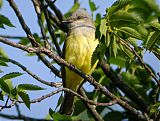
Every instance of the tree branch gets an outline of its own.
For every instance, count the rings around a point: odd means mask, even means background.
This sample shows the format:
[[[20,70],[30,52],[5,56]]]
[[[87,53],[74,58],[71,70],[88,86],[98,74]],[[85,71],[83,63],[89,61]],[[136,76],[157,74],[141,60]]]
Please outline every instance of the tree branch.
[[[103,121],[103,119],[99,113],[97,112],[96,108],[88,103],[87,104],[84,100],[83,102],[86,106],[89,111],[96,121]],[[87,99],[88,99],[87,95],[85,93],[84,89],[82,87],[78,90],[81,95]]]
[[[54,33],[54,31],[51,24],[48,12],[46,8],[45,7],[41,1],[42,9],[43,11],[46,19],[48,30],[52,38],[54,44],[59,55],[60,56],[62,56],[62,53],[59,45],[57,41],[56,37]]]
[[[12,101],[12,102],[9,106],[8,104],[7,106],[8,102],[7,100],[6,103],[4,106],[0,105],[0,109],[1,107],[0,112],[4,109],[6,108],[10,108],[14,106],[16,102],[17,101]],[[6,99],[9,100],[9,98]]]
[[[115,99],[119,105],[120,105],[125,109],[127,110],[132,114],[141,120],[146,120],[146,118],[138,111],[130,105],[119,98],[110,92],[103,86],[97,82],[95,80],[93,77],[85,74],[73,65],[67,62],[60,57],[55,54],[51,51],[47,49],[42,47],[43,48],[39,48],[27,47],[23,45],[12,42],[9,41],[5,39],[0,37],[0,41],[4,43],[14,47],[17,48],[21,49],[30,53],[42,53],[46,54],[46,55],[54,60],[57,64],[61,65],[61,64],[65,66],[71,70],[79,75],[87,81],[91,83],[93,85],[101,91],[99,92],[101,92],[108,97],[112,99]]]
[[[61,12],[55,5],[52,1],[53,0],[45,0],[48,4],[50,8],[54,11],[59,20],[62,21],[63,19],[63,14]]]
[[[15,105],[17,112],[18,116],[21,116],[21,112],[18,104],[16,102]]]
[[[153,73],[151,69],[147,66],[143,60],[137,53],[134,49],[135,48],[130,47],[128,43],[125,41],[127,40],[125,40],[116,34],[117,33],[111,32],[120,39],[120,43],[133,53],[138,59],[140,62],[144,67],[151,77],[157,82],[158,86],[160,86],[160,79],[159,81]]]
[[[33,45],[34,46],[38,47],[40,45],[34,40],[36,39],[32,39],[33,37],[33,36],[29,28],[26,24],[22,16],[22,15],[18,9],[18,8],[14,2],[13,0],[6,0],[8,1],[10,5],[13,9],[16,14],[16,16],[17,16],[22,27],[25,32],[26,32],[27,36],[30,40]]]
[[[22,36],[17,36],[5,35],[0,35],[0,37],[11,39],[21,39],[26,38],[28,37]],[[41,39],[43,39],[43,37],[38,37]],[[48,39],[50,37],[45,37]]]
[[[35,74],[34,74],[30,71],[24,66],[18,62],[14,60],[10,59],[8,59],[8,61],[16,65],[22,69],[22,70],[26,72],[35,79],[40,82],[46,85],[53,87],[58,87],[62,86],[62,83],[59,83],[49,82],[42,79]],[[5,59],[6,59],[6,58],[5,57]]]
[[[45,29],[43,25],[43,23],[41,17],[41,11],[39,3],[37,0],[32,0],[32,2],[33,4],[37,15],[38,21],[40,28],[42,36],[44,40],[45,47],[49,49],[51,49],[50,44],[48,41],[48,40],[45,33]]]
[[[122,91],[132,100],[139,106],[142,111],[147,111],[148,113],[149,108],[145,102],[141,95],[132,88],[128,86],[125,82],[121,80],[122,79],[117,76],[119,75],[114,74],[113,70],[103,61],[99,63],[101,68],[102,68],[103,72],[107,75],[106,76],[110,78],[110,79],[113,83],[115,85]]]
[[[0,117],[6,118],[9,119],[18,120],[31,121],[52,121],[54,120],[43,119],[39,119],[25,116],[24,115],[18,116],[13,115],[5,114],[0,113]]]
[[[16,15],[18,18],[22,27],[26,33],[28,38],[31,42],[33,46],[34,47],[38,47],[39,45],[36,41],[31,32],[29,28],[26,24],[21,14],[13,0],[6,0],[8,1],[10,5],[13,9],[15,11]],[[47,59],[44,58],[41,54],[37,53],[38,56],[45,65],[49,68],[50,68],[53,73],[56,73],[54,74],[58,76],[61,77],[61,75],[59,71],[51,64],[50,63]]]
[[[90,100],[82,96],[76,92],[72,91],[71,89],[65,88],[61,88],[59,89],[54,91],[48,94],[44,95],[39,98],[31,100],[30,103],[35,103],[40,102],[58,93],[64,91],[71,93],[79,98],[84,101],[92,105],[99,106],[109,106],[113,105],[117,103],[116,100],[106,103],[94,102],[96,101]],[[25,103],[23,101],[17,100],[15,101],[19,103]],[[15,99],[11,100],[14,101],[14,100]]]

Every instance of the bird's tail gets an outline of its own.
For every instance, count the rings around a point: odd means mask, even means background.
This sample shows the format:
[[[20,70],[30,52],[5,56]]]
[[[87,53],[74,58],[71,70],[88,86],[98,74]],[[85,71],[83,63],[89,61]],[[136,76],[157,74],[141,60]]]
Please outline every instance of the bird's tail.
[[[73,111],[73,107],[74,95],[70,93],[66,92],[65,93],[64,98],[62,104],[60,108],[60,114],[62,114],[71,115]]]

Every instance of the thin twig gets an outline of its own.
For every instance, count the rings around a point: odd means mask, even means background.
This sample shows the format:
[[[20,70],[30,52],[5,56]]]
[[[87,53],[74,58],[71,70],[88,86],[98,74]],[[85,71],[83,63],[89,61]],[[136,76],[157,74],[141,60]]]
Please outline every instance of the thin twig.
[[[6,0],[8,1],[10,5],[13,9],[16,14],[16,16],[17,16],[22,27],[25,32],[26,32],[27,36],[30,40],[33,45],[34,46],[38,47],[40,45],[34,40],[36,39],[32,39],[33,37],[33,36],[29,28],[26,24],[23,18],[21,13],[20,12],[18,8],[14,2],[13,0]],[[31,37],[28,37],[29,36]]]
[[[1,109],[0,108],[0,113],[3,109],[8,108],[10,108],[14,106],[16,102],[14,99],[10,105],[6,105],[6,103],[4,106],[0,105]],[[9,98],[8,97],[8,99],[9,99]]]
[[[8,59],[9,61],[10,62],[16,65],[22,69],[22,70],[26,72],[35,79],[40,82],[46,85],[53,87],[58,87],[62,86],[62,83],[59,83],[49,82],[42,79],[35,74],[34,74],[30,71],[24,66],[18,62],[12,59]]]
[[[44,40],[45,47],[49,49],[51,49],[50,44],[48,41],[48,40],[45,33],[45,28],[44,28],[41,16],[41,11],[39,3],[37,0],[32,0],[35,10],[37,15],[38,21],[41,31],[42,36]]]
[[[160,86],[160,82],[153,73],[151,69],[147,66],[143,60],[137,53],[134,49],[135,48],[130,47],[128,43],[125,41],[127,40],[125,40],[116,34],[117,33],[112,32],[114,35],[120,39],[120,43],[123,45],[135,55],[144,67],[151,77],[156,81],[159,86]]]
[[[51,73],[52,72],[57,76],[60,78],[62,78],[61,71],[60,71],[56,68],[54,67],[52,63],[51,63],[44,57],[42,56],[44,55],[38,54],[37,54],[40,60],[50,69],[51,69]]]
[[[15,104],[15,108],[16,106],[17,113],[19,117],[21,116],[21,112],[18,104],[16,102]]]
[[[88,103],[84,101],[83,102],[86,106],[89,111],[96,121],[103,121],[103,119],[100,114],[99,114],[94,106],[89,104],[90,103]],[[82,86],[79,90],[78,90],[81,95],[87,99],[88,99],[87,95],[86,95],[84,90]]]
[[[28,37],[22,36],[17,36],[5,35],[0,35],[0,37],[11,39],[21,39],[26,38]],[[38,37],[41,39],[43,39],[43,37]],[[50,37],[45,37],[48,39]]]
[[[99,62],[99,64],[103,71],[106,75],[113,83],[114,84],[122,91],[132,100],[137,104],[142,111],[144,111],[148,112],[149,108],[145,102],[145,101],[142,96],[131,87],[129,87],[119,76],[118,78],[118,74],[117,76],[110,67],[111,66],[109,66],[103,61],[101,62]]]
[[[8,95],[7,97],[7,101],[6,99],[5,107],[7,107],[8,103],[10,97]]]
[[[62,53],[59,45],[57,41],[56,37],[54,33],[54,31],[51,24],[48,12],[46,8],[44,6],[42,2],[41,1],[42,5],[42,9],[46,18],[47,26],[50,34],[52,38],[54,44],[59,55],[60,56],[62,56]]]
[[[36,41],[31,32],[29,28],[26,24],[22,16],[22,15],[18,9],[18,8],[14,2],[13,0],[8,0],[8,1],[10,5],[13,9],[15,11],[16,15],[17,16],[22,27],[26,33],[28,38],[31,42],[34,48],[35,47],[39,47],[39,45]],[[38,56],[45,65],[49,68],[50,68],[53,73],[56,73],[54,74],[60,77],[61,77],[61,75],[57,69],[45,58],[39,53],[37,53]]]
[[[39,98],[31,100],[30,103],[35,103],[40,102],[58,93],[64,91],[69,92],[73,94],[84,101],[92,105],[99,106],[110,106],[115,104],[118,102],[116,100],[110,101],[112,102],[104,103],[96,102],[92,100],[90,100],[82,96],[76,92],[75,92],[70,89],[66,88],[62,88],[57,90],[56,90],[48,94],[44,95]],[[25,103],[23,101],[18,100],[15,102],[21,103]]]
[[[68,26],[62,22],[60,22],[58,18],[56,18],[58,17],[54,15],[51,13],[52,12],[47,9],[50,19],[56,24],[56,27],[58,27],[65,32],[68,32]]]
[[[28,47],[23,45],[8,41],[7,39],[3,38],[0,37],[0,42],[2,42],[9,45],[14,47],[17,48],[21,49],[30,53],[42,53],[46,54],[46,55],[54,60],[57,64],[61,65],[61,64],[65,66],[71,70],[79,75],[87,81],[91,83],[93,85],[101,91],[99,92],[101,92],[108,97],[112,99],[115,99],[119,105],[120,105],[125,109],[127,110],[132,114],[141,120],[146,120],[146,118],[138,111],[130,105],[119,98],[110,92],[103,86],[97,82],[95,80],[93,77],[85,74],[73,65],[67,62],[59,56],[58,56],[54,53],[51,51],[47,49],[42,47],[43,48],[38,48]]]
[[[53,11],[54,11],[59,20],[62,21],[63,19],[63,15],[61,11],[54,5],[56,4],[53,4],[52,0],[45,0]]]
[[[13,115],[5,114],[0,113],[0,117],[6,118],[7,119],[18,120],[31,121],[54,121],[52,120],[46,119],[42,119],[34,118],[22,115],[21,116],[17,116]]]

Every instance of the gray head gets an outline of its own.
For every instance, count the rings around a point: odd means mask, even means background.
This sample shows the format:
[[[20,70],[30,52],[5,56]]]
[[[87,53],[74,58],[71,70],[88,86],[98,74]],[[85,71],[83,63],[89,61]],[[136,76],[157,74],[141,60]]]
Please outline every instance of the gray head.
[[[82,24],[93,25],[93,23],[91,17],[88,12],[84,9],[80,8],[82,9],[78,9],[74,12],[72,14],[66,21],[63,22],[69,24],[70,27],[72,27]]]

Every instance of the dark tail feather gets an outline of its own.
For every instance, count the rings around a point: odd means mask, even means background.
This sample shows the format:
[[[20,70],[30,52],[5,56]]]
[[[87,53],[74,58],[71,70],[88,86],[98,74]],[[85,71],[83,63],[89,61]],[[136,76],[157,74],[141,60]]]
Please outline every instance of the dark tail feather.
[[[60,108],[60,114],[62,114],[71,115],[73,111],[73,107],[74,95],[70,93],[68,93],[66,92],[64,96],[64,99]]]

